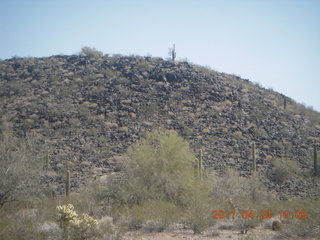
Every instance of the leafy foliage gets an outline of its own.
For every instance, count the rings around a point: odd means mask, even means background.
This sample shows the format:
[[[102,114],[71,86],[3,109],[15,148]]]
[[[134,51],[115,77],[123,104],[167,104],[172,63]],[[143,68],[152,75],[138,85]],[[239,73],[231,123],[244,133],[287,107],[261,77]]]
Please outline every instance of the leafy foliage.
[[[184,222],[192,229],[195,234],[199,234],[214,221],[210,217],[210,210],[214,204],[212,197],[210,195],[212,191],[212,182],[199,177],[200,178],[194,178],[193,184],[191,189],[192,194],[190,194],[189,199],[188,205],[184,208],[185,216]]]
[[[36,188],[36,185],[39,184],[41,171],[43,166],[41,160],[41,155],[42,151],[36,143],[36,135],[28,134],[26,138],[18,138],[13,135],[10,125],[6,120],[2,119],[0,123],[0,207],[8,202],[18,200],[19,196],[29,196],[36,193],[41,187]]]
[[[96,58],[104,56],[103,55],[103,53],[102,52],[95,49],[96,48],[91,48],[86,46],[84,47],[83,47],[80,54],[84,56]]]
[[[297,163],[292,160],[285,158],[276,158],[272,160],[273,169],[273,173],[274,179],[275,181],[280,183],[287,179],[291,176],[293,176],[300,173],[300,168],[299,168]]]
[[[212,203],[210,195],[212,188],[212,181],[208,178],[206,173],[199,174],[199,170],[196,168],[195,157],[184,140],[175,133],[168,131],[162,131],[158,130],[147,134],[146,138],[142,140],[129,149],[126,157],[121,161],[121,169],[123,173],[123,178],[119,181],[114,180],[109,183],[109,195],[113,196],[113,200],[128,207],[129,214],[128,219],[131,219],[128,224],[129,228],[138,228],[143,225],[150,229],[163,230],[168,223],[172,222],[172,218],[176,217],[178,208],[184,213],[182,217],[184,222],[193,229],[195,233],[200,233],[209,223],[210,208]]]
[[[141,204],[146,201],[151,200],[161,200],[170,201],[176,204],[181,205],[186,204],[191,193],[192,179],[194,175],[193,163],[195,158],[193,154],[190,152],[188,144],[180,137],[167,131],[156,131],[148,134],[147,137],[129,149],[127,156],[121,163],[121,168],[124,174],[123,182],[117,186],[116,199],[121,199],[124,203],[135,204]]]
[[[177,221],[183,210],[179,208],[172,203],[163,201],[156,201],[152,200],[147,202],[142,205],[136,205],[131,208],[128,208],[126,214],[125,213],[126,218],[126,222],[129,229],[137,229],[142,227],[143,229],[151,232],[154,231],[160,232],[164,230],[167,226]]]

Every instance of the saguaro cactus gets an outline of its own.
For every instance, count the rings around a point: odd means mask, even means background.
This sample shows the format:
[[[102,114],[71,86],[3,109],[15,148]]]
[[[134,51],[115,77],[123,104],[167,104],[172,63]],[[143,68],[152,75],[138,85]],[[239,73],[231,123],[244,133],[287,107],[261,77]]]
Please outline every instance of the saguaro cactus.
[[[50,166],[50,154],[49,150],[47,150],[47,154],[46,163],[46,169],[49,170]]]
[[[47,172],[50,168],[51,156],[49,144],[45,139],[45,148],[47,152],[45,160],[46,160],[45,170],[46,168]]]
[[[289,150],[290,148],[289,143],[285,142],[284,141],[283,148],[284,150],[283,157],[287,159],[288,157],[289,159]]]
[[[174,62],[176,57],[175,46],[175,44],[173,44],[173,49],[171,51],[171,55],[173,63]]]
[[[254,141],[252,144],[252,169],[255,173],[256,171],[256,145]]]
[[[70,194],[70,172],[71,171],[67,170],[66,179],[66,196],[68,197]]]
[[[200,149],[200,154],[199,158],[196,158],[196,168],[198,173],[198,177],[199,175],[201,179],[202,176],[203,162],[202,158],[203,160],[203,156],[202,149]]]
[[[53,188],[51,192],[51,196],[54,200],[56,196],[56,194],[55,190],[53,190]]]
[[[286,110],[287,104],[287,97],[285,96],[283,96],[283,102],[284,110]]]
[[[317,176],[318,174],[317,158],[317,148],[315,144],[314,146],[314,150],[313,148],[314,152],[313,150],[314,154],[313,152],[314,167],[314,175]]]
[[[200,149],[200,153],[199,164],[199,169],[200,177],[202,175],[203,161],[203,154],[202,149]]]

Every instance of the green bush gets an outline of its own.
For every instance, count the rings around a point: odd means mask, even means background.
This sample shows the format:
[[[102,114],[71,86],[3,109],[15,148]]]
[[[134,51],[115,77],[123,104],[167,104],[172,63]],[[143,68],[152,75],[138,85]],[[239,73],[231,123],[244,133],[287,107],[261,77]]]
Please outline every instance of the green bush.
[[[285,158],[276,158],[272,160],[273,169],[272,171],[274,179],[276,182],[280,183],[284,181],[290,177],[300,173],[300,169],[298,165],[295,161]]]
[[[235,211],[236,214],[240,214],[244,210],[252,210],[256,212],[259,212],[266,209],[266,206],[272,198],[268,192],[266,188],[259,178],[258,173],[254,173],[248,178],[246,178],[239,176],[238,172],[233,169],[228,168],[224,171],[220,177],[215,177],[213,190],[212,192],[214,200],[217,204],[214,205],[216,209],[224,210],[229,211]],[[258,224],[257,219],[252,219],[245,221],[240,221],[243,219],[238,219],[235,224],[235,228],[236,227],[243,230],[248,224],[252,227]]]
[[[102,52],[95,49],[96,48],[91,48],[86,46],[82,48],[80,55],[83,55],[84,56],[96,58],[104,56],[103,55],[103,53]]]
[[[56,202],[52,200],[48,199],[43,200],[37,200],[33,199],[32,201],[21,201],[11,202],[6,204],[1,208],[0,213],[0,240],[14,240],[37,239],[57,239],[61,234],[59,227],[55,222],[51,221],[52,218],[55,214],[55,210]]]
[[[154,231],[160,232],[164,230],[168,226],[178,220],[181,213],[181,209],[172,203],[163,201],[150,201],[140,205],[135,205],[132,207],[127,209],[126,216],[126,222],[128,229],[138,229],[142,227],[143,229],[151,232]]]
[[[179,212],[183,213],[181,220],[193,229],[194,233],[199,233],[213,221],[210,218],[210,210],[212,207],[212,179],[209,180],[205,171],[200,174],[196,167],[194,154],[190,151],[187,143],[180,137],[169,131],[153,131],[139,142],[130,148],[126,156],[122,161],[120,165],[121,173],[122,177],[110,177],[106,194],[112,198],[112,203],[124,208],[128,209],[127,214],[127,225],[132,229],[136,229],[142,227],[149,231],[161,231],[169,224],[176,220]]]
[[[266,186],[260,181],[258,173],[255,172],[248,178],[244,181],[244,192],[248,200],[252,201],[253,202],[260,203],[260,204],[268,201],[272,198],[268,192]]]
[[[194,156],[189,149],[188,145],[181,137],[166,131],[155,131],[148,134],[146,138],[141,141],[130,148],[127,155],[120,164],[123,175],[122,181],[114,182],[111,191],[114,199],[119,200],[123,204],[137,204],[141,205],[144,202],[151,200],[160,200],[169,201],[178,205],[184,205],[188,203],[189,196],[192,195],[192,180],[194,177]]]
[[[26,138],[19,138],[14,135],[10,123],[4,119],[0,119],[0,208],[5,204],[10,202],[33,197],[39,194],[41,187],[39,185],[41,173],[44,166],[43,155],[43,146],[39,145],[39,140],[37,135],[28,132]]]
[[[36,222],[40,219],[43,220],[38,215],[38,213],[28,209],[24,209],[17,211],[11,211],[11,214],[7,213],[7,214],[0,213],[0,240],[14,240],[35,239],[45,239],[46,234],[38,231],[39,223]]]
[[[195,234],[199,234],[207,227],[214,224],[214,222],[211,218],[211,210],[214,205],[213,199],[210,195],[212,190],[212,183],[209,181],[199,177],[194,179],[192,187],[192,193],[189,197],[187,206],[184,210],[185,215],[184,220],[185,224],[191,228]]]
[[[238,203],[243,200],[242,199],[246,198],[246,194],[244,190],[244,188],[246,180],[244,177],[240,177],[238,173],[238,172],[233,169],[229,168],[227,168],[222,174],[221,176],[213,176],[214,178],[214,185],[212,193],[213,193],[213,197],[222,203],[227,203],[230,198],[236,202],[234,203]],[[229,205],[225,205],[227,206],[220,206],[223,207],[229,207]]]
[[[319,209],[320,204],[319,200],[312,200],[308,200],[298,201],[287,201],[282,203],[281,207],[281,211],[287,210],[291,213],[291,218],[283,221],[284,222],[282,231],[278,233],[278,236],[283,238],[285,237],[288,239],[294,239],[297,237],[302,238],[306,238],[319,239],[320,231],[320,207]],[[306,216],[300,219],[296,216],[302,216],[300,215],[296,215],[296,211],[306,211]]]

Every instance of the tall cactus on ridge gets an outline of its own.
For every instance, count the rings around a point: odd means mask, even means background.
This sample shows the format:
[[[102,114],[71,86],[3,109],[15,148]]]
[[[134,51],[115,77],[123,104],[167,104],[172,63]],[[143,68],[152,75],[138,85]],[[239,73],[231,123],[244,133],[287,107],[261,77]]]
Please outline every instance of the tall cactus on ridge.
[[[51,158],[49,150],[47,150],[46,165],[46,169],[49,170],[50,168],[50,162]]]
[[[287,106],[287,98],[285,95],[283,98],[284,101],[283,102],[284,110],[286,110]]]
[[[252,168],[253,172],[256,172],[256,145],[254,141],[252,144]]]
[[[314,175],[317,176],[318,174],[317,158],[317,148],[315,144],[314,146],[313,153],[314,167]]]
[[[202,149],[200,149],[200,153],[199,164],[199,171],[201,177],[202,175],[203,161],[203,154]]]
[[[201,148],[200,150],[200,154],[199,158],[195,158],[196,162],[196,170],[199,177],[202,178],[203,161],[203,153]]]
[[[171,51],[171,55],[173,63],[174,62],[176,57],[175,46],[175,44],[173,44],[173,49]]]
[[[70,194],[70,172],[71,171],[67,170],[66,179],[66,196],[68,197]]]

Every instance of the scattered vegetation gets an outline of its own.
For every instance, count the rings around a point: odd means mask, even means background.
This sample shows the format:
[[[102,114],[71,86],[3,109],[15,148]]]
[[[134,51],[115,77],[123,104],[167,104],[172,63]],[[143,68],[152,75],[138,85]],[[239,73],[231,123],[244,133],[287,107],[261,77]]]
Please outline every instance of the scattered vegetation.
[[[98,58],[103,56],[103,53],[102,52],[97,50],[94,48],[87,47],[83,47],[81,51],[80,55],[94,58]]]
[[[275,207],[265,187],[259,179],[258,172],[254,172],[250,178],[242,178],[231,167],[220,175],[215,174],[212,170],[199,169],[199,164],[186,142],[174,132],[157,130],[147,134],[145,138],[133,145],[122,159],[120,166],[120,174],[112,174],[107,177],[105,182],[93,182],[82,188],[79,195],[72,194],[66,198],[59,196],[55,199],[49,199],[43,196],[37,204],[35,198],[24,200],[24,204],[13,210],[14,202],[9,202],[2,207],[0,226],[0,239],[22,239],[26,236],[35,239],[50,239],[54,236],[58,239],[120,239],[125,231],[141,229],[150,232],[160,232],[166,230],[170,225],[180,223],[192,229],[195,234],[199,234],[208,227],[216,223],[211,214],[211,209],[234,210],[238,215],[243,211],[259,212],[266,209],[270,202],[274,210],[285,209],[293,213],[297,210],[307,210],[311,220],[305,219],[304,221],[296,219],[285,224],[278,233],[279,236],[314,236],[319,233],[318,224],[318,209],[315,202],[310,207],[306,208],[304,203],[293,205],[282,205],[283,209],[279,206]],[[255,228],[261,221],[255,218],[237,219],[233,222],[233,228],[245,233],[248,229]],[[16,215],[25,212],[23,216],[17,223],[12,216],[12,210]],[[18,232],[12,228],[14,224],[19,224]],[[75,209],[90,213],[78,214]],[[21,195],[17,204],[22,200]],[[41,220],[40,225],[35,223]]]
[[[35,134],[30,133],[24,138],[18,138],[12,134],[12,129],[7,121],[3,118],[0,122],[0,209],[5,204],[20,199],[23,195],[23,198],[32,197],[38,194],[41,187],[39,184],[41,175],[44,165],[43,156],[43,152],[37,142],[38,140]]]
[[[157,200],[159,199],[172,202],[179,205],[186,205],[189,197],[192,192],[190,188],[194,174],[193,167],[194,156],[190,151],[188,146],[179,136],[166,132],[156,131],[148,134],[146,138],[141,141],[130,148],[126,157],[121,163],[121,169],[124,174],[123,178],[119,186],[116,186],[115,195],[114,199],[124,204],[141,204],[149,200]]]
[[[0,130],[0,239],[115,239],[119,239],[126,231],[139,229],[160,232],[175,224],[180,224],[198,234],[219,221],[211,218],[211,210],[233,210],[240,215],[242,211],[260,211],[270,209],[276,212],[287,210],[293,213],[297,210],[306,210],[310,219],[284,219],[281,230],[276,233],[281,237],[316,237],[319,233],[319,201],[314,200],[296,201],[274,201],[266,186],[279,190],[298,192],[308,187],[311,181],[313,187],[305,191],[313,198],[319,196],[319,179],[314,173],[316,161],[312,161],[310,146],[319,146],[319,113],[305,107],[271,90],[266,91],[239,77],[221,73],[185,62],[172,63],[157,58],[115,55],[110,58],[94,48],[84,47],[79,55],[42,58],[18,58],[0,61],[0,115],[8,115],[12,124],[2,120]],[[227,221],[230,226],[244,233],[260,224],[259,220],[250,218]],[[255,142],[256,171],[252,172],[250,142]],[[65,177],[66,170],[70,170],[70,195],[66,197]],[[145,133],[160,126],[177,130],[184,138],[179,137],[174,131],[159,130]],[[96,177],[96,181],[89,181],[82,185],[87,177]],[[204,149],[200,157],[196,156],[199,148]],[[171,54],[172,62],[176,57],[173,50]],[[205,168],[199,162],[203,157]],[[216,170],[210,169],[208,165],[213,166]],[[52,185],[56,191],[52,194]],[[267,228],[271,231],[271,223]]]
[[[130,221],[129,228],[136,228],[147,225],[151,228],[156,228],[149,226],[158,223],[158,230],[163,230],[169,223],[173,223],[172,219],[177,219],[181,211],[185,213],[185,222],[191,226],[195,233],[200,233],[209,222],[210,196],[211,189],[209,179],[204,176],[200,177],[199,173],[196,169],[195,161],[195,157],[190,150],[188,144],[180,137],[176,134],[168,131],[162,131],[158,130],[147,134],[146,138],[142,140],[130,148],[127,155],[121,163],[121,171],[123,174],[121,181],[111,180],[107,195],[111,196],[114,203],[128,208]],[[161,208],[152,210],[156,205]]]
[[[274,179],[275,181],[280,183],[291,177],[297,176],[301,171],[297,163],[287,158],[277,158],[272,160],[273,170],[272,169]]]
[[[141,205],[135,205],[131,207],[127,207],[126,212],[124,215],[126,219],[125,223],[129,229],[134,230],[141,228],[149,232],[154,232],[152,231],[160,232],[165,230],[169,225],[174,223],[178,220],[182,213],[182,209],[180,209],[174,204],[167,201],[151,200]]]

